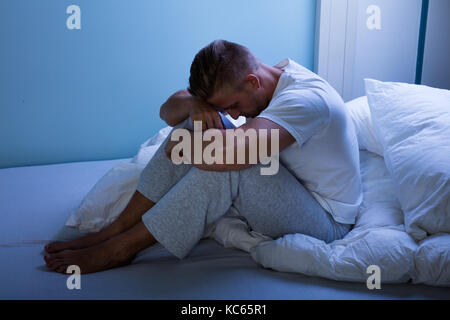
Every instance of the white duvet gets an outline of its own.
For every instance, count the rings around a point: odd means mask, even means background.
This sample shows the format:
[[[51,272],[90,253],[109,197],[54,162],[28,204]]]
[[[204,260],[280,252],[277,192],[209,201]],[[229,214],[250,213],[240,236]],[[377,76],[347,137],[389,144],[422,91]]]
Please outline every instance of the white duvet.
[[[383,156],[373,152],[382,153],[382,149],[370,127],[366,96],[349,103],[354,122],[357,127],[360,144],[372,141],[371,146],[360,145],[360,165],[363,185],[364,199],[355,226],[343,239],[327,244],[317,239],[301,234],[288,234],[276,240],[251,231],[244,221],[234,216],[239,213],[230,211],[211,228],[205,231],[205,237],[213,238],[224,246],[237,248],[249,252],[252,258],[264,267],[286,272],[291,272],[343,281],[366,282],[372,272],[369,266],[378,266],[382,283],[400,283],[409,282],[440,286],[450,286],[450,233],[437,233],[418,241],[405,231],[405,218],[397,194],[397,185],[388,171]],[[81,232],[93,232],[99,230],[113,221],[121,212],[135,191],[140,173],[170,130],[169,126],[141,145],[139,152],[130,162],[123,162],[112,169],[99,181],[85,198],[77,211],[69,219],[65,225],[78,228]],[[358,109],[351,108],[352,104],[358,105]]]

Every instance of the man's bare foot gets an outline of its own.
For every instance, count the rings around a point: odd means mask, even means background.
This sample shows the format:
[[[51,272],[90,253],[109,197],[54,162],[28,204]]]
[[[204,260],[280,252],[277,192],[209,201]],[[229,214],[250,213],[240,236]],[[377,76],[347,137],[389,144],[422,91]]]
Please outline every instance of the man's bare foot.
[[[82,274],[91,273],[122,266],[130,263],[138,252],[157,242],[156,240],[141,221],[132,228],[99,244],[86,248],[76,250],[70,249],[54,253],[50,253],[44,256],[44,259],[48,268],[59,273],[65,273],[69,265],[78,265]]]
[[[123,232],[132,227],[141,220],[142,215],[150,209],[155,203],[148,199],[138,191],[136,190],[126,207],[119,217],[110,225],[99,231],[71,241],[63,242],[55,242],[45,246],[45,251],[49,253],[54,253],[66,250],[74,250],[86,248],[99,244]]]
[[[126,251],[112,245],[107,240],[106,242],[87,248],[75,250],[66,250],[44,256],[44,259],[48,268],[59,273],[65,273],[69,265],[76,265],[80,268],[80,272],[83,274],[91,273],[113,268],[123,266],[131,263],[135,255],[127,253]]]
[[[97,232],[74,240],[62,242],[57,242],[51,243],[45,246],[45,251],[49,253],[55,253],[66,250],[74,250],[81,249],[93,246],[99,244],[108,239],[104,237],[98,237]]]

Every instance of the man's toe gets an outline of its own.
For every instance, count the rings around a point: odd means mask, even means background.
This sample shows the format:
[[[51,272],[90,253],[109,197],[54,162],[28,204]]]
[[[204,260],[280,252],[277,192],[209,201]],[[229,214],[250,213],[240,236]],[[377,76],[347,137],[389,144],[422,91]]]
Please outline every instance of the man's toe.
[[[51,243],[45,246],[45,248],[44,248],[46,252],[51,253],[52,253],[56,252],[60,250],[60,246],[61,242],[53,242],[55,243]]]
[[[66,273],[66,272],[68,265],[63,263],[63,264],[56,268],[55,271],[59,273]]]
[[[48,266],[51,270],[55,270],[60,266],[64,264],[64,261],[62,260],[56,260],[52,261],[52,262],[48,264]]]

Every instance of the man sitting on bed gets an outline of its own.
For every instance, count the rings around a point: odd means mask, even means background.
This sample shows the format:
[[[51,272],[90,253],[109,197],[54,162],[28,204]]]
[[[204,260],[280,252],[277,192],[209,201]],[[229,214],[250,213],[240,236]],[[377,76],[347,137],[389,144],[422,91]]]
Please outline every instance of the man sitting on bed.
[[[168,156],[176,143],[167,138],[143,170],[135,193],[117,220],[100,231],[72,241],[51,243],[44,248],[47,252],[44,258],[48,268],[64,274],[68,265],[78,265],[83,273],[90,273],[129,264],[138,252],[158,242],[180,259],[184,258],[202,237],[205,230],[232,207],[245,219],[253,230],[274,238],[293,233],[302,233],[329,242],[344,237],[354,223],[362,197],[359,167],[359,151],[354,127],[346,112],[344,102],[337,92],[323,79],[290,59],[286,59],[274,66],[265,65],[245,47],[228,41],[216,40],[198,52],[191,66],[188,90],[175,93],[161,106],[160,115],[169,125],[184,128],[190,120],[201,120],[205,131],[216,130],[224,136],[226,132],[218,112],[227,113],[234,119],[244,115],[248,121],[239,128],[244,130],[277,129],[279,134],[267,136],[269,144],[278,142],[281,162],[275,175],[261,175],[261,163],[251,164],[247,156],[243,165],[237,162],[221,164],[174,164]],[[223,154],[227,153],[231,144],[224,138]],[[245,146],[246,155],[251,147],[247,140]],[[265,138],[258,132],[257,141]]]

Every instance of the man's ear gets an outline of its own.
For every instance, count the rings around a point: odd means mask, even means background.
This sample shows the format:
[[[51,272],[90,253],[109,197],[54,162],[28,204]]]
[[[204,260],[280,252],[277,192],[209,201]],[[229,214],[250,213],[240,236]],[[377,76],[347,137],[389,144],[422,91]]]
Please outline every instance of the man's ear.
[[[254,74],[250,73],[245,77],[245,81],[251,85],[252,87],[257,88],[257,89],[261,87],[260,81],[258,76]]]

